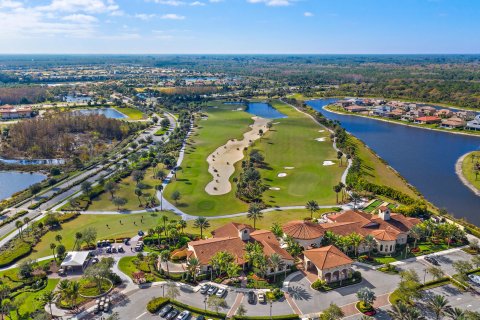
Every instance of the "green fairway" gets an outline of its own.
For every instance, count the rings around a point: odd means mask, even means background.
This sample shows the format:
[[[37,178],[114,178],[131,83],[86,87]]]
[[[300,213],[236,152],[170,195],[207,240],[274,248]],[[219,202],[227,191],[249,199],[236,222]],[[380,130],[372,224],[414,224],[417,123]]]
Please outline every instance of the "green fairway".
[[[143,113],[139,110],[134,108],[127,107],[123,107],[123,108],[115,106],[114,108],[118,111],[122,113],[127,116],[130,120],[140,120],[144,118],[144,117]]]
[[[314,122],[311,118],[283,103],[277,101],[271,104],[279,111],[288,116],[288,118],[275,119],[273,127],[262,139],[256,142],[253,148],[260,150],[265,157],[265,161],[269,168],[260,170],[266,184],[279,190],[267,190],[264,194],[264,200],[268,205],[277,206],[303,205],[310,200],[315,200],[320,204],[335,204],[336,197],[332,187],[340,182],[342,174],[346,168],[345,159],[343,161],[343,166],[339,167],[339,160],[330,140],[328,131]],[[335,165],[327,166],[322,165],[325,160],[334,161]],[[277,177],[281,173],[286,173],[287,177]],[[316,141],[317,138],[324,138],[325,142]],[[292,169],[284,169],[287,167],[295,167]]]
[[[173,203],[176,203],[170,197],[175,190],[180,192],[181,198],[178,202],[178,207],[189,214],[210,216],[247,211],[247,205],[235,197],[235,190],[227,194],[218,196],[211,196],[205,192],[205,186],[211,181],[212,177],[208,170],[207,156],[220,146],[225,144],[230,139],[241,139],[244,132],[250,130],[248,126],[253,123],[252,116],[246,112],[238,111],[233,111],[240,105],[226,105],[222,103],[208,103],[214,107],[207,108],[204,113],[208,116],[208,120],[197,120],[198,126],[190,137],[182,165],[182,169],[178,172],[176,181],[172,181],[166,188],[165,193],[166,198]]]
[[[462,163],[462,173],[465,178],[478,190],[480,190],[480,174],[476,176],[474,168],[477,162],[480,162],[480,151],[474,151],[476,152],[472,152],[465,157]]]

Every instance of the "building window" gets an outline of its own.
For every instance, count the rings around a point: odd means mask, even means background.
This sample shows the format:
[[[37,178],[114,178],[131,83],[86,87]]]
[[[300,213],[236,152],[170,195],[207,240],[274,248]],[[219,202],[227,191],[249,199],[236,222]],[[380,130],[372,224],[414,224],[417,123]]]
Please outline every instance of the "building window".
[[[392,245],[390,245],[390,251],[392,251]]]
[[[383,251],[383,245],[384,244],[380,245],[380,251]]]

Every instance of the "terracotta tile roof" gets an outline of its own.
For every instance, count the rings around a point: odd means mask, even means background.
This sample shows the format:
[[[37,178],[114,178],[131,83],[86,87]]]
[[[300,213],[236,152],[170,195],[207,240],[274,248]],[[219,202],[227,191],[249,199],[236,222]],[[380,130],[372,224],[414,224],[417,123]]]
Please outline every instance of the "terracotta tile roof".
[[[285,249],[281,248],[280,244],[275,236],[271,231],[265,230],[256,230],[250,234],[251,238],[256,241],[260,242],[262,244],[264,253],[266,256],[270,256],[274,253],[279,254],[283,259],[288,260],[294,260],[293,258]]]
[[[357,211],[349,210],[334,216],[329,216],[328,218],[333,221],[336,222],[357,222],[363,224],[361,225],[366,225],[370,223],[371,223],[371,215],[361,211]]]
[[[323,236],[325,231],[320,225],[307,220],[294,220],[296,221],[291,221],[285,224],[282,228],[283,232],[288,235],[295,239],[299,239],[306,240],[315,239]]]
[[[322,270],[341,266],[346,265],[353,263],[353,260],[351,259],[333,245],[328,246],[304,251],[304,255],[319,269]]]
[[[226,238],[214,238],[202,240],[194,241],[188,243],[189,247],[195,256],[199,261],[203,265],[208,265],[211,259],[217,252],[226,251],[230,253],[237,259],[237,263],[241,264],[245,263],[244,255],[245,253],[245,244],[240,238],[236,237],[228,237]]]
[[[255,229],[249,225],[232,222],[228,223],[223,226],[211,232],[213,236],[213,237],[217,238],[226,237],[238,237],[238,234],[240,230],[249,229],[251,233]]]
[[[389,229],[381,230],[376,230],[371,233],[372,236],[376,238],[375,239],[382,241],[395,241],[397,238],[398,234],[400,234],[401,233],[397,231],[392,228],[387,228]]]

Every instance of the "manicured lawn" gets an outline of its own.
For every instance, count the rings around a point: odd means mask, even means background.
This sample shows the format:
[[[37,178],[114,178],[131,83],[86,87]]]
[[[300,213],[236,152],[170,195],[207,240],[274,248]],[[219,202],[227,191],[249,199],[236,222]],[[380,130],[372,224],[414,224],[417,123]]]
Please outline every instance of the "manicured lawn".
[[[465,178],[473,185],[479,190],[480,190],[480,174],[476,179],[475,174],[474,167],[477,162],[480,162],[480,151],[476,151],[472,152],[466,157],[462,163],[462,173]],[[473,157],[476,156],[475,158]]]
[[[376,199],[374,202],[373,202],[368,206],[364,209],[364,211],[369,212],[371,212],[376,208],[382,203],[384,202],[381,200]]]
[[[173,213],[169,212],[159,212],[157,213],[129,214],[81,215],[72,221],[62,224],[61,230],[48,232],[34,248],[33,253],[27,258],[37,258],[52,255],[52,252],[49,247],[51,243],[56,243],[55,239],[55,235],[60,234],[63,238],[62,243],[66,246],[67,250],[72,250],[75,240],[75,233],[83,230],[89,227],[94,227],[97,231],[97,239],[107,239],[129,237],[136,235],[139,230],[148,231],[148,229],[158,225],[161,216],[166,215],[171,219],[181,219]],[[143,223],[140,222],[143,215]]]
[[[197,120],[198,127],[190,137],[183,162],[181,166],[182,168],[177,174],[177,180],[170,183],[165,190],[165,195],[167,199],[171,199],[171,196],[174,191],[179,191],[181,195],[178,207],[182,210],[188,213],[197,215],[210,216],[246,211],[248,206],[244,203],[235,197],[235,189],[228,194],[217,196],[211,196],[205,192],[205,186],[211,181],[212,177],[208,170],[208,164],[206,160],[211,153],[220,146],[225,144],[230,139],[241,139],[244,132],[249,131],[249,125],[253,123],[251,115],[245,112],[237,111],[232,111],[238,108],[238,105],[226,105],[222,103],[209,103],[208,106],[215,106],[215,108],[206,108],[204,112],[209,118],[206,120]],[[236,166],[240,165],[239,161]]]
[[[127,199],[127,203],[122,209],[134,211],[143,209],[140,205],[138,198],[135,194],[136,184],[130,175],[118,183],[118,189],[115,193],[115,197],[121,197]],[[103,193],[93,200],[88,209],[90,211],[117,211],[118,208],[112,203],[110,193]],[[144,180],[140,181],[148,187],[142,190],[143,194],[155,195],[155,185],[160,184],[160,180],[153,178],[153,168],[148,168],[145,173]],[[142,203],[144,203],[143,195],[142,198]],[[161,168],[162,164],[157,167]]]
[[[153,134],[156,136],[161,136],[169,129],[164,129],[162,128],[158,130]]]
[[[146,261],[138,262],[138,266],[134,264],[134,261],[138,261],[137,257],[133,256],[131,257],[125,257],[120,259],[118,267],[120,271],[121,271],[128,276],[133,279],[131,275],[135,272],[142,271],[145,273],[145,277],[148,282],[152,282],[161,281],[163,278],[156,272],[149,272],[152,270]]]
[[[268,204],[274,206],[303,205],[310,200],[315,200],[320,204],[335,204],[336,196],[333,190],[333,186],[338,184],[346,167],[343,160],[343,166],[339,166],[339,160],[330,140],[328,131],[314,122],[311,118],[281,102],[276,101],[271,104],[279,111],[289,117],[273,120],[273,128],[266,133],[264,137],[256,142],[253,148],[260,150],[265,157],[265,161],[269,168],[260,170],[267,184],[271,187],[281,188],[277,190],[267,190],[264,194],[264,201]],[[336,163],[330,166],[322,166],[327,159]],[[279,178],[278,173],[287,173],[286,177]],[[316,141],[317,138],[325,138],[323,142]],[[288,170],[284,167],[295,167]]]
[[[20,315],[24,315],[27,313],[31,313],[42,308],[43,308],[43,304],[39,300],[43,293],[54,290],[60,279],[49,279],[46,288],[36,292],[27,292],[19,294],[15,299],[25,299],[19,310]],[[13,320],[19,319],[14,312],[11,316]]]
[[[118,111],[124,114],[131,120],[140,120],[144,118],[144,117],[143,113],[139,110],[134,108],[131,108],[127,107],[123,108],[115,106],[114,108]]]

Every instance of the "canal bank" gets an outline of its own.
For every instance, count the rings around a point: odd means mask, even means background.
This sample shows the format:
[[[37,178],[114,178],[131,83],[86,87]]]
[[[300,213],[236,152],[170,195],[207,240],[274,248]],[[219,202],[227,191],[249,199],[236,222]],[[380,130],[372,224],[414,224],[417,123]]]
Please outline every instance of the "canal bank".
[[[439,208],[444,208],[458,218],[464,218],[473,223],[480,224],[480,198],[471,192],[460,180],[455,171],[455,165],[459,157],[468,152],[480,149],[480,137],[459,135],[412,127],[398,125],[373,119],[334,113],[322,108],[338,99],[319,99],[307,101],[309,106],[325,115],[329,119],[339,121],[346,130],[360,139],[369,147],[397,171],[411,184],[423,194],[425,198]]]

